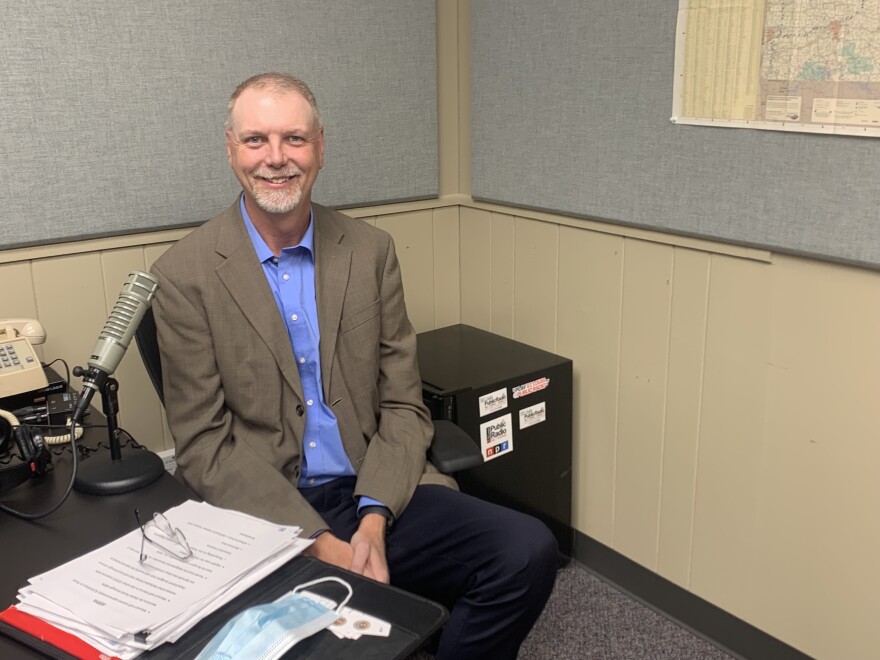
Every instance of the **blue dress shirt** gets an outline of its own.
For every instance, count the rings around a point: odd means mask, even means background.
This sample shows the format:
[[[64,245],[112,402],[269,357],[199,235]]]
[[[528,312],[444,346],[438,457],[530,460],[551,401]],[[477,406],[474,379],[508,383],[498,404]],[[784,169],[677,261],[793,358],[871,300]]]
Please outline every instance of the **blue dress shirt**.
[[[298,245],[283,248],[281,255],[276,257],[256,230],[247,212],[242,195],[241,212],[248,232],[288,332],[300,378],[306,406],[302,470],[297,486],[303,488],[319,486],[339,477],[354,476],[355,472],[344,449],[336,418],[324,399],[320,364],[319,345],[320,335],[316,300],[314,250],[314,216],[310,216],[309,225],[304,236]],[[360,497],[359,507],[383,504],[370,498]]]

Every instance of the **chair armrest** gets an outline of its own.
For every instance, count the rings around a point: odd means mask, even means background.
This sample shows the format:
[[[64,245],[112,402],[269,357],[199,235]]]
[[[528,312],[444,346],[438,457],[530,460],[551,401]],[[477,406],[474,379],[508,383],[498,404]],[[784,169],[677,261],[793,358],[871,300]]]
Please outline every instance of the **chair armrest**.
[[[441,473],[448,474],[472,468],[482,463],[482,458],[479,447],[475,441],[462,429],[453,423],[445,420],[434,420],[434,436],[427,453],[427,457]]]

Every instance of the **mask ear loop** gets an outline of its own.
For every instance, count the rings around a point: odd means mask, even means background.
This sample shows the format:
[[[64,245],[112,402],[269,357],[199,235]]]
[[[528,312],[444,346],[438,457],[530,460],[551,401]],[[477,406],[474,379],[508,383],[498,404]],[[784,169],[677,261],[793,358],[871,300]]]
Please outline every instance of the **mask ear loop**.
[[[321,578],[301,584],[294,588],[291,593],[296,593],[308,587],[327,582],[335,582],[340,584],[346,588],[348,594],[343,601],[339,604],[335,610],[337,614],[341,613],[342,608],[349,602],[353,594],[352,587],[345,581],[339,578],[330,576],[330,577]]]

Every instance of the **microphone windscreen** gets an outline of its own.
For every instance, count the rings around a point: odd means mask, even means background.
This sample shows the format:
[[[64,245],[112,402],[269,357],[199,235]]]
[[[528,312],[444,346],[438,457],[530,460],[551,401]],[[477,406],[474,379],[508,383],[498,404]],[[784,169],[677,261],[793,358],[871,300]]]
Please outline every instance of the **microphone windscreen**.
[[[126,282],[101,332],[88,362],[89,366],[110,374],[114,373],[126,351],[135,332],[146,310],[150,305],[158,287],[158,282],[151,274],[140,271],[133,271]]]

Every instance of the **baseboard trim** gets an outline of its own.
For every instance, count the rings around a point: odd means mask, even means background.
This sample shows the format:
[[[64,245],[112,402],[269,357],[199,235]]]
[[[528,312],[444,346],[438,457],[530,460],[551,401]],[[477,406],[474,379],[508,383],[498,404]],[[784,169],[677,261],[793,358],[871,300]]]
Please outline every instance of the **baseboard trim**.
[[[749,659],[798,660],[811,660],[809,656],[662,577],[603,544],[575,530],[574,559],[592,573],[656,611],[736,657]]]

